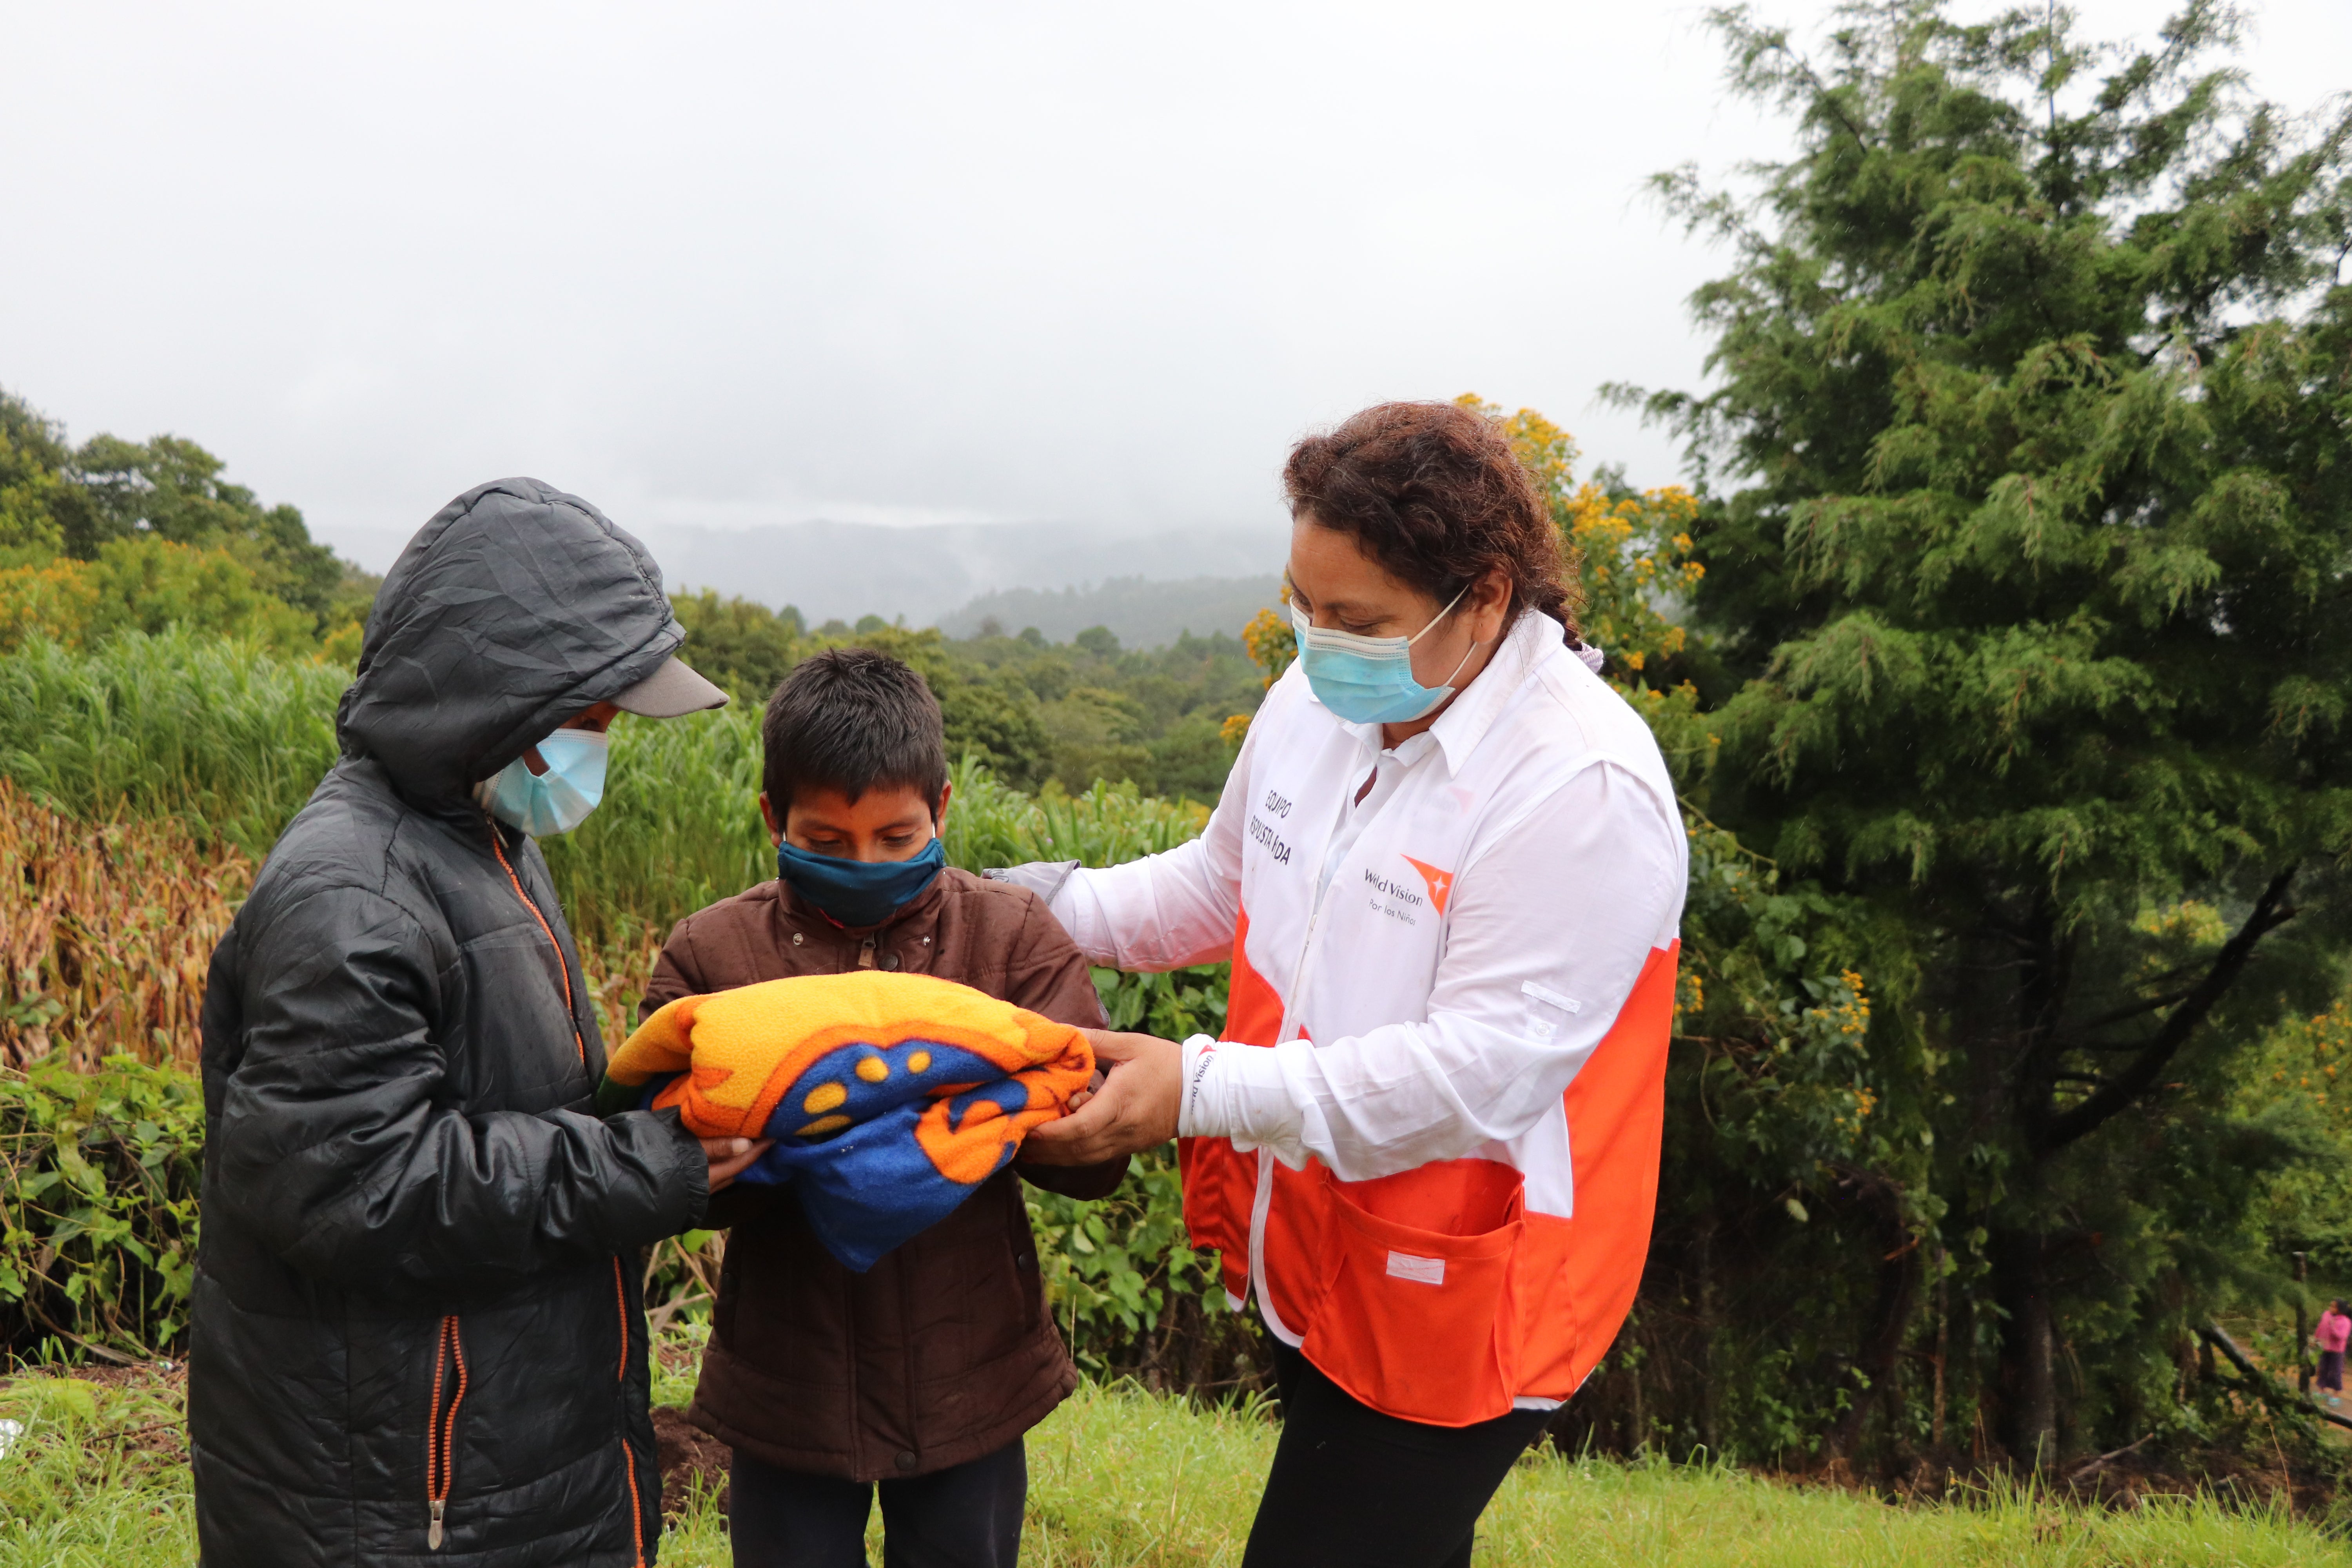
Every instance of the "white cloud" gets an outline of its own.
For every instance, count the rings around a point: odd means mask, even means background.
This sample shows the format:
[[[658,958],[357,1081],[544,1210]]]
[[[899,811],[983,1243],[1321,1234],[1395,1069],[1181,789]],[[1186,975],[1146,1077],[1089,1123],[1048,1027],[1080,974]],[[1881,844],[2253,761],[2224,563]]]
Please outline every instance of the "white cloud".
[[[268,500],[300,503],[321,532],[377,563],[446,497],[486,477],[530,471],[588,495],[621,519],[716,526],[814,516],[882,521],[1087,519],[1121,529],[1270,522],[1281,453],[1297,433],[1380,397],[1482,395],[1545,410],[1643,481],[1675,475],[1668,438],[1590,400],[1604,380],[1691,385],[1702,361],[1681,300],[1721,259],[1668,230],[1638,194],[1643,175],[1691,158],[1717,170],[1784,145],[1785,131],[1722,96],[1719,53],[1691,6],[1224,3],[1154,8],[1048,4],[572,5],[1,5],[0,129],[18,153],[1,165],[0,380],[84,434],[180,432],[210,446]],[[2252,56],[2259,88],[2307,105],[2352,42],[2343,6],[2273,5]],[[2089,7],[2097,29],[2153,27],[2158,9],[2114,0]]]

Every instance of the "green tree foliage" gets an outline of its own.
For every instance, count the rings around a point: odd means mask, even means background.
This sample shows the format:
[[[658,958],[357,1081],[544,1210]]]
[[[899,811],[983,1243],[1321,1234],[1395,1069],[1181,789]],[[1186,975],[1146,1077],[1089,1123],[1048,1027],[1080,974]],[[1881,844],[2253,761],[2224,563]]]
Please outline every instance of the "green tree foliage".
[[[263,510],[249,489],[221,480],[222,461],[191,441],[164,434],[141,445],[100,434],[75,452],[71,505],[62,509],[66,549],[79,559],[92,559],[109,542],[148,537],[194,547],[226,550],[251,563],[259,580],[288,603],[323,616],[333,604],[345,570],[330,548],[312,542],[299,510],[287,504]]]
[[[43,559],[63,548],[64,533],[57,516],[63,471],[70,458],[60,431],[21,400],[0,390],[0,562]]]
[[[753,601],[722,597],[708,588],[698,595],[672,595],[673,606],[688,634],[694,665],[702,673],[728,688],[740,699],[761,703],[802,656],[809,631],[798,608],[787,605],[781,614]]]
[[[2277,1118],[2243,1112],[2230,1092],[2285,1005],[2321,1006],[2341,983],[2352,806],[2344,723],[2352,678],[2352,290],[2336,283],[2352,230],[2352,116],[2304,125],[2244,97],[2234,71],[2208,63],[2232,40],[2229,12],[2196,0],[2147,52],[2088,47],[2060,7],[1960,26],[1937,3],[1850,7],[1821,62],[1740,12],[1717,13],[1738,90],[1795,114],[1801,145],[1749,204],[1704,191],[1687,171],[1660,182],[1674,208],[1731,243],[1738,266],[1694,301],[1714,340],[1712,391],[1647,400],[1734,489],[1691,523],[1704,575],[1685,590],[1710,646],[1693,660],[1720,745],[1701,797],[1716,821],[1777,863],[1758,888],[1738,855],[1699,854],[1694,924],[1748,909],[1759,939],[1738,955],[1769,1009],[1708,998],[1686,1024],[1673,1167],[1654,1286],[1695,1308],[1699,1364],[1725,1342],[1724,1290],[1769,1305],[1746,1358],[1780,1363],[1743,1415],[1747,1435],[1856,1444],[1874,1411],[1894,1449],[1977,1424],[2023,1459],[2129,1441],[2172,1420],[2191,1327],[2225,1298],[2278,1289],[2252,1247],[2264,1179],[2313,1147]],[[1877,1004],[1844,1051],[1832,992],[1819,1047],[1785,984],[1826,941]],[[1776,1080],[1811,1048],[1827,1056],[1805,1075],[1847,1107],[1822,1125]],[[1712,1389],[1684,1391],[1695,1430],[1731,1421]]]
[[[53,568],[46,581],[0,584],[0,636],[7,636],[6,621],[41,623],[52,613],[68,613],[89,595],[75,591],[71,562],[98,563],[95,618],[45,626],[68,641],[105,635],[127,626],[152,631],[168,623],[248,637],[280,646],[305,634],[315,642],[364,618],[378,582],[311,539],[299,510],[286,504],[264,510],[249,489],[221,480],[222,461],[194,443],[167,434],[137,445],[103,433],[76,449],[67,445],[64,430],[14,395],[0,391],[0,569]],[[254,602],[265,596],[301,616],[274,616]]]

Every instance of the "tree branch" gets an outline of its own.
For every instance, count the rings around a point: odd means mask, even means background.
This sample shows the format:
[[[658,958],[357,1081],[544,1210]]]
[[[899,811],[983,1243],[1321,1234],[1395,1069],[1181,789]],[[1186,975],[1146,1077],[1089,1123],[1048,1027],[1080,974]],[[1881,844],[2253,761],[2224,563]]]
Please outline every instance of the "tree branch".
[[[2298,866],[2291,865],[2271,879],[2241,929],[2225,943],[2198,984],[2167,1018],[2137,1056],[2097,1091],[2046,1121],[2035,1144],[2036,1156],[2045,1156],[2086,1135],[2126,1108],[2150,1088],[2195,1028],[2236,983],[2263,937],[2295,915],[2284,901]]]
[[[2168,993],[2119,1008],[2074,1026],[2069,1032],[2077,1038],[2184,1001],[2193,993],[2184,990]]]

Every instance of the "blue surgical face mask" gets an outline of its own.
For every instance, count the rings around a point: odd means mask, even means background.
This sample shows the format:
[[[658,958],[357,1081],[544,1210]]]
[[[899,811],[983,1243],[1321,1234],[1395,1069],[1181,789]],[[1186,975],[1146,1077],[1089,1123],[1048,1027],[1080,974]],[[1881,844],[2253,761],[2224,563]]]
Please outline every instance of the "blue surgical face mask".
[[[607,770],[609,738],[605,732],[574,728],[559,729],[536,744],[547,772],[534,775],[520,757],[476,786],[476,798],[497,819],[534,837],[561,834],[576,827],[599,805]]]
[[[1467,586],[1413,637],[1370,637],[1313,626],[1294,600],[1290,609],[1301,662],[1315,697],[1339,719],[1357,723],[1403,723],[1424,717],[1455,691],[1451,684],[1424,688],[1414,679],[1410,648],[1452,611],[1467,591]],[[1478,645],[1475,642],[1453,674],[1458,674]]]
[[[878,925],[924,891],[945,865],[943,843],[936,837],[916,856],[900,861],[862,861],[823,856],[800,849],[786,841],[778,846],[779,874],[792,889],[843,926],[855,928]]]

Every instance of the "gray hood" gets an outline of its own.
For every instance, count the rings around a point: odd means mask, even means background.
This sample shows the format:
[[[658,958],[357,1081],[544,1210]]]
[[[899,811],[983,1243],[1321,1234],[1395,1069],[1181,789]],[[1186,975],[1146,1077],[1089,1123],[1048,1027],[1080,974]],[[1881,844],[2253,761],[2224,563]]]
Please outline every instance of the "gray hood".
[[[475,783],[497,772],[580,710],[614,696],[652,674],[683,641],[655,563],[640,543],[584,500],[528,478],[492,480],[448,502],[410,542],[384,581],[368,621],[358,672],[339,708],[338,731],[343,750],[379,763],[403,796],[420,808],[458,805]]]

